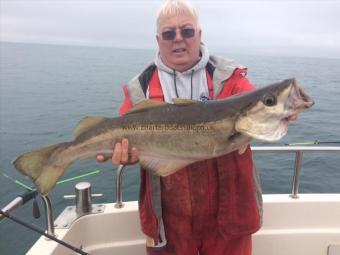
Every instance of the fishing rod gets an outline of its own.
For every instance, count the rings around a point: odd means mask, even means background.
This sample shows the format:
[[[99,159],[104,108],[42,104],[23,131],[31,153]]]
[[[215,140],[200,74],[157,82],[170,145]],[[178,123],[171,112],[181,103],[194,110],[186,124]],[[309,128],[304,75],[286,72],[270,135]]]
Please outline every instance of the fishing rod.
[[[33,204],[33,217],[37,219],[38,218],[40,218],[40,212],[38,204],[36,200],[36,195],[38,194],[36,189],[29,186],[19,180],[15,179],[12,177],[4,173],[1,175],[10,180],[22,188],[23,188],[27,191],[24,193],[19,195],[14,199],[6,206],[2,209],[2,210],[6,212],[10,212],[17,208],[18,207],[24,205],[24,204],[32,199],[34,199]],[[84,174],[65,179],[58,182],[56,183],[59,184],[66,183],[70,181],[90,176],[100,173],[100,170],[96,170]],[[4,218],[4,216],[0,215],[0,223]]]
[[[32,199],[35,199],[37,192],[36,190],[29,190],[24,193],[19,195],[9,203],[3,208],[1,210],[8,213],[19,207],[25,204]],[[33,214],[35,218],[39,218],[40,217],[40,213],[38,209],[37,210],[37,205],[34,205],[33,210]],[[0,222],[4,219],[4,215],[0,215]]]
[[[21,220],[18,218],[7,213],[2,210],[0,210],[0,214],[1,214],[5,217],[17,223],[18,224],[30,229],[33,231],[45,236],[50,239],[72,250],[80,254],[85,255],[90,255],[89,253],[85,252],[82,250],[59,239],[54,236],[47,233],[43,230],[34,225]]]
[[[85,255],[89,255],[89,254],[53,236],[45,232],[36,226],[32,224],[23,221],[9,214],[12,211],[18,207],[23,205],[32,199],[34,199],[33,206],[33,214],[34,218],[39,218],[40,214],[38,206],[36,201],[36,197],[38,193],[36,189],[29,186],[19,180],[15,179],[12,177],[4,173],[1,175],[10,180],[22,188],[23,188],[27,191],[20,195],[19,195],[6,206],[0,210],[0,223],[5,217],[21,225],[49,238],[70,249],[80,254]],[[100,173],[100,170],[96,170],[87,173],[65,179],[56,183],[58,184],[67,183],[67,182],[90,176]]]
[[[306,145],[310,145],[327,144],[340,144],[340,141],[320,141],[316,140],[314,141],[306,141],[291,143],[285,143],[285,145],[290,146],[295,146]]]

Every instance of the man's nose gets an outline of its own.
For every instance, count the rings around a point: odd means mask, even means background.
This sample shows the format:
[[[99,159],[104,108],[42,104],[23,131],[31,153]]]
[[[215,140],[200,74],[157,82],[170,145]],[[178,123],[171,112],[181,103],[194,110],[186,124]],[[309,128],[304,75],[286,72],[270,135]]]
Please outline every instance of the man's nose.
[[[174,39],[174,41],[182,41],[183,39],[182,35],[181,34],[181,30],[180,29],[176,29],[176,35]]]

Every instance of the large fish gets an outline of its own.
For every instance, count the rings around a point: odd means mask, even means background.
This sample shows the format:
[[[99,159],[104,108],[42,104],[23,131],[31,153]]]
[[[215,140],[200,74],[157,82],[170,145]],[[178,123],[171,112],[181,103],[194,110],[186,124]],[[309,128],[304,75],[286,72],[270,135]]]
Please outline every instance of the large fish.
[[[17,158],[13,163],[16,169],[32,178],[39,192],[44,195],[50,192],[67,168],[76,160],[94,158],[97,154],[111,155],[115,144],[125,138],[129,139],[129,146],[138,148],[140,156],[140,164],[146,169],[157,175],[166,176],[194,162],[219,156],[235,150],[242,150],[253,139],[268,141],[277,141],[287,133],[289,116],[294,115],[310,107],[314,104],[313,100],[303,92],[294,79],[289,79],[244,94],[231,97],[227,99],[203,102],[178,99],[172,104],[145,100],[138,104],[129,112],[123,116],[114,118],[86,117],[79,122],[74,131],[75,137],[74,141],[53,145],[25,153]]]

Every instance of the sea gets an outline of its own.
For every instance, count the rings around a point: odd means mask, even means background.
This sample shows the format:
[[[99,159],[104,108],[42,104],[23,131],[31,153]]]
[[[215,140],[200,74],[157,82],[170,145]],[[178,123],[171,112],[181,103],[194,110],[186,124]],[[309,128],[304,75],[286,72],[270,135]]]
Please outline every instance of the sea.
[[[0,209],[25,190],[14,181],[16,180],[31,186],[32,182],[14,169],[10,162],[17,156],[26,151],[43,146],[73,139],[72,131],[79,120],[86,116],[100,116],[115,117],[123,97],[122,86],[154,60],[155,50],[126,49],[15,43],[2,43],[0,45]],[[287,135],[280,141],[273,143],[253,142],[252,146],[283,146],[287,143],[313,141],[340,142],[340,59],[304,57],[261,56],[236,54],[226,51],[218,51],[210,53],[227,57],[248,66],[248,77],[255,86],[260,87],[288,78],[295,77],[306,91],[315,101],[314,107],[300,115],[297,121],[292,122]],[[93,193],[102,193],[104,197],[94,198],[94,203],[115,202],[115,178],[116,168],[109,163],[99,164],[93,160],[74,163],[64,175],[64,179],[99,170],[97,174],[57,185],[50,195],[54,210],[54,216],[58,215],[65,206],[73,205],[74,201],[64,199],[63,195],[74,194],[74,185],[80,181],[91,181]],[[303,158],[300,188],[301,193],[340,193],[340,153],[304,153]],[[290,193],[294,163],[294,153],[271,153],[261,154],[255,153],[254,159],[261,176],[264,194],[279,193]],[[0,223],[0,255],[24,255],[37,239],[39,235],[7,219]],[[139,191],[139,175],[138,166],[130,166],[125,171],[123,181],[123,200],[137,200]],[[37,198],[42,216],[38,219],[33,219],[31,202],[16,210],[12,215],[42,228],[46,228],[41,201]],[[340,146],[340,143],[319,145],[322,146]]]

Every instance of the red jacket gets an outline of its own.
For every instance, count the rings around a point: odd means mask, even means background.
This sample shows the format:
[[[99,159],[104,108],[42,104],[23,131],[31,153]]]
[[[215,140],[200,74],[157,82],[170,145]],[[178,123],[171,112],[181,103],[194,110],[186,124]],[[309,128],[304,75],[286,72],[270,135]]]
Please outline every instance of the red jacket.
[[[165,230],[171,228],[180,234],[189,235],[196,235],[203,231],[219,231],[224,237],[247,235],[255,232],[260,228],[261,210],[260,188],[256,183],[256,174],[249,145],[244,154],[240,155],[236,151],[220,157],[195,163],[184,168],[169,176],[161,178],[161,190],[162,212]],[[159,219],[153,209],[153,200],[149,173],[142,168],[141,173],[141,182],[139,206],[142,230],[147,236],[152,237],[156,246],[159,240]],[[225,81],[217,100],[254,89],[253,85],[245,78],[246,70],[236,68],[231,77]],[[154,70],[149,83],[149,99],[163,101],[163,95],[157,70]],[[125,87],[125,99],[120,109],[120,114],[127,112],[132,106],[128,91]],[[210,95],[213,100],[213,84],[211,76],[207,70],[207,76]]]

